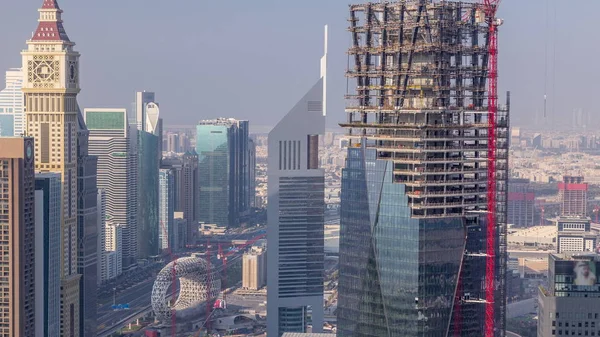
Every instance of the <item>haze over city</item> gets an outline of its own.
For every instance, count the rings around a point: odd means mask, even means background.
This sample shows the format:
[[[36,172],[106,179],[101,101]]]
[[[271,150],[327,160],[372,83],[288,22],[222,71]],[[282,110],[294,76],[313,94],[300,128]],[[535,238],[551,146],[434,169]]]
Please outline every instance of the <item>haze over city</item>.
[[[0,337],[245,337],[535,337],[600,335],[600,137],[594,78],[599,76],[597,36],[593,28],[600,1],[519,0],[406,0],[351,3],[331,0],[288,1],[24,0],[6,2],[0,15],[4,41],[0,59],[0,169]]]
[[[330,26],[330,50],[339,51],[330,55],[329,113],[327,127],[336,127],[344,118],[343,112],[346,83],[343,74],[347,65],[347,55],[343,52],[350,44],[347,28],[347,1],[332,0],[280,1],[199,1],[115,0],[97,1],[63,0],[61,6],[68,8],[65,25],[82,53],[82,91],[80,100],[83,106],[130,106],[132,91],[145,89],[159,92],[166,125],[194,123],[202,119],[226,116],[254,120],[253,125],[272,127],[297,97],[295,93],[306,89],[318,74],[313,59],[318,61],[322,44],[315,40],[324,24]],[[547,86],[548,101],[547,116],[549,127],[571,127],[571,112],[578,107],[596,113],[594,78],[600,76],[600,68],[594,57],[600,53],[592,23],[600,7],[600,2],[592,0],[561,1],[555,0],[503,0],[497,15],[506,22],[499,37],[500,96],[507,90],[513,91],[513,124],[523,126],[543,124],[544,70],[547,39],[548,59]],[[0,29],[5,32],[3,46],[5,50],[20,50],[33,29],[30,22],[36,19],[37,0],[4,1]],[[0,69],[19,66],[20,60],[18,53],[1,53]],[[535,113],[540,115],[536,124]],[[596,127],[600,120],[594,119]]]

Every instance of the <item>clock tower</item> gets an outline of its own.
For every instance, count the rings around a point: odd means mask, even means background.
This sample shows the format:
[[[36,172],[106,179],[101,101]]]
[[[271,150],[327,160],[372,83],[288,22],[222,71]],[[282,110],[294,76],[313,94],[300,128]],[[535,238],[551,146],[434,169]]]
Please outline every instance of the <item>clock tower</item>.
[[[56,0],[44,0],[39,12],[38,26],[32,37],[27,43],[27,49],[22,52],[22,65],[24,73],[23,91],[25,98],[26,134],[35,139],[34,155],[36,171],[61,173],[62,179],[61,241],[61,336],[78,337],[80,320],[79,283],[81,275],[77,273],[78,232],[77,219],[77,154],[78,112],[77,94],[79,93],[79,53],[74,50],[75,44],[68,37],[63,26],[62,12]]]

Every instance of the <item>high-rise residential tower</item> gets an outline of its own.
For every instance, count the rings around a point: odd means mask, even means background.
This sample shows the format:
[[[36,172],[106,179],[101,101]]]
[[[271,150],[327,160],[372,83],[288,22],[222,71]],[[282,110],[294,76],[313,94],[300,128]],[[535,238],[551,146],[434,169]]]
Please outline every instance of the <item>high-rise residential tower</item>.
[[[509,186],[507,215],[508,219],[506,223],[521,227],[530,227],[534,225],[535,199],[535,193],[530,183],[529,179],[510,179]]]
[[[483,12],[479,4],[454,1],[408,1],[350,4],[349,22],[352,44],[349,50],[349,64],[346,75],[351,84],[346,95],[346,121],[342,123],[349,141],[346,164],[342,172],[337,333],[339,337],[394,336],[474,336],[505,335],[506,197],[508,149],[508,106],[488,107],[488,99],[494,105],[497,97],[488,97],[487,82],[494,83],[488,70],[493,60],[489,22],[495,25],[502,21]]]
[[[11,69],[6,72],[6,88],[0,91],[0,136],[19,136],[24,135],[25,128],[24,121],[24,95],[22,91],[23,77],[23,73],[21,69]]]
[[[587,200],[588,184],[584,182],[584,177],[580,176],[564,176],[563,181],[558,183],[558,193],[561,204],[561,215],[566,216],[585,216],[587,209]]]
[[[35,138],[35,166],[38,171],[60,173],[62,178],[61,251],[62,256],[61,271],[61,335],[80,337],[80,280],[81,276],[78,272],[78,245],[79,237],[77,220],[78,210],[77,140],[78,134],[78,109],[77,96],[80,91],[79,82],[79,53],[74,50],[75,43],[70,40],[63,26],[62,12],[56,0],[44,0],[39,12],[38,26],[31,39],[27,41],[27,49],[22,52],[24,77],[23,86],[26,111],[26,134]]]
[[[87,336],[94,335],[97,331],[96,317],[97,313],[97,300],[98,262],[100,258],[98,250],[98,220],[97,197],[98,193],[97,184],[97,171],[98,157],[89,154],[89,131],[86,126],[82,115],[79,110],[78,115],[79,128],[78,126],[77,147],[78,167],[77,171],[78,181],[78,231],[79,235],[78,242],[78,271],[82,276],[80,284],[80,336]]]
[[[127,118],[127,111],[123,109],[85,109],[84,114],[85,122],[89,132],[89,154],[98,157],[97,187],[104,191],[106,203],[106,215],[113,223],[121,225],[123,229],[122,265],[125,269],[136,264],[138,245],[137,237],[138,205],[137,174],[137,154],[132,152],[130,127]]]
[[[35,261],[35,279],[36,299],[35,336],[60,337],[60,248],[61,228],[60,224],[61,202],[61,176],[57,173],[37,173],[35,179]]]
[[[321,61],[321,77],[304,96],[270,132],[268,138],[268,149],[269,153],[267,175],[268,179],[267,280],[267,336],[280,336],[286,332],[307,332],[307,324],[309,308],[312,312],[312,332],[322,332],[324,314],[323,303],[324,261],[324,171],[319,165],[319,136],[325,133],[326,98],[327,35],[327,28],[325,29],[325,54]]]
[[[168,169],[160,169],[159,174],[159,209],[158,211],[160,224],[159,237],[159,245],[161,250],[167,249],[174,246],[173,235],[174,213],[174,175],[172,170]]]
[[[248,186],[249,178],[248,157],[248,135],[249,125],[248,121],[237,120],[230,118],[220,118],[215,120],[203,120],[197,125],[196,144],[196,150],[199,162],[199,182],[200,198],[199,221],[220,226],[239,226],[240,216],[245,215],[248,210]]]
[[[34,165],[34,142],[33,138],[10,137],[0,139],[0,191],[4,191],[0,196],[0,229],[3,233],[0,247],[3,257],[0,263],[3,273],[0,279],[0,336],[11,337],[36,337],[35,326],[36,294],[35,289],[35,250],[35,188]]]

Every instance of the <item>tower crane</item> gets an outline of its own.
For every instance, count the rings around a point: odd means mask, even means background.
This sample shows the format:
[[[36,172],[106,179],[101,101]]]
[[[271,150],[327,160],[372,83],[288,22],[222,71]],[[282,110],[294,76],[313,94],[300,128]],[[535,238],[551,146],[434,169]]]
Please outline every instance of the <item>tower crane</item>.
[[[496,161],[496,119],[498,104],[498,27],[502,24],[502,20],[496,18],[496,15],[500,0],[481,0],[482,8],[485,14],[485,18],[489,29],[487,38],[488,48],[488,145],[488,171],[487,212],[486,265],[485,290],[485,337],[493,337],[495,334],[495,307],[496,253],[496,238],[497,228],[496,217],[497,207],[496,196],[497,192]]]

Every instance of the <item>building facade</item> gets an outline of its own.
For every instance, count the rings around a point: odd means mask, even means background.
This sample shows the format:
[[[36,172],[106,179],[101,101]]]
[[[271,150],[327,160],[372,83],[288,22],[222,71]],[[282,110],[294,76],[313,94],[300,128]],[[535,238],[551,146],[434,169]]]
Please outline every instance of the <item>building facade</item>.
[[[538,325],[537,336],[541,337],[552,336],[598,336],[600,332],[600,307],[597,300],[600,296],[600,257],[594,253],[587,254],[550,254],[549,259],[548,288],[540,287],[538,295]]]
[[[123,268],[123,262],[124,234],[126,233],[123,226],[107,220],[105,227],[105,251],[107,256],[106,269],[107,281],[115,278],[122,274]]]
[[[7,337],[31,337],[36,336],[35,331],[36,288],[35,251],[35,193],[34,160],[34,140],[30,138],[10,137],[0,139],[0,191],[4,191],[0,196],[0,228],[4,233],[0,246],[4,256],[0,262],[4,276],[0,280],[0,336]],[[60,260],[52,262],[60,264]]]
[[[267,267],[266,262],[266,250],[262,247],[252,247],[249,252],[245,253],[243,256],[242,270],[243,274],[242,279],[242,288],[250,290],[258,290],[264,287],[266,284]]]
[[[268,150],[269,154],[267,171],[268,189],[267,215],[268,220],[267,235],[268,240],[267,259],[268,266],[267,319],[267,336],[280,336],[286,332],[307,332],[308,307],[312,308],[312,332],[322,332],[324,315],[323,303],[324,259],[324,170],[319,167],[319,136],[324,135],[326,110],[326,82],[327,40],[325,52],[321,62],[321,77],[304,96],[270,132],[268,138]]]
[[[159,176],[159,220],[160,224],[159,239],[160,249],[163,250],[168,249],[174,246],[173,228],[174,220],[174,175],[171,169],[160,169]]]
[[[352,42],[346,76],[351,84],[346,95],[346,120],[339,124],[346,129],[348,142],[347,159],[342,171],[337,326],[337,335],[341,337],[402,336],[469,336],[505,335],[506,207],[509,133],[508,104],[489,108],[486,90],[487,73],[473,70],[488,67],[487,22],[496,22],[495,18],[485,18],[476,4],[454,1],[410,1],[350,4],[349,22]],[[495,154],[495,161],[488,159],[490,154]]]
[[[162,121],[159,117],[159,105],[155,101],[155,94],[151,92],[136,92],[137,149],[138,160],[138,259],[145,259],[152,256],[157,256],[160,252],[159,234],[160,230],[159,211],[159,172],[162,155]]]
[[[561,216],[587,216],[587,198],[588,184],[584,182],[584,177],[580,176],[564,176],[563,181],[558,183],[558,193],[561,204]]]
[[[115,223],[123,226],[122,266],[127,268],[136,264],[138,248],[137,231],[138,211],[138,192],[137,181],[138,171],[137,153],[132,151],[132,140],[126,109],[84,109],[84,116],[86,125],[90,133],[89,140],[89,154],[98,157],[97,187],[104,191],[106,203],[106,218]]]
[[[596,250],[598,238],[597,232],[592,231],[590,218],[585,216],[571,217],[562,216],[557,218],[556,252],[560,254],[580,252],[593,252]]]
[[[199,190],[200,206],[198,220],[205,223],[228,227],[238,227],[240,220],[240,216],[248,211],[248,183],[249,179],[248,158],[248,121],[242,121],[229,118],[219,118],[221,119],[201,121],[197,126],[196,141],[196,151],[199,163]]]
[[[62,256],[61,271],[61,335],[80,337],[80,277],[78,266],[78,242],[80,237],[77,222],[78,210],[77,140],[79,123],[77,96],[80,91],[79,82],[79,53],[74,50],[75,43],[70,40],[63,26],[62,11],[55,0],[45,0],[39,10],[38,26],[31,39],[27,41],[27,48],[22,52],[23,88],[26,111],[26,134],[35,138],[35,162],[37,171],[61,173],[62,180],[61,251]]]
[[[25,130],[24,117],[24,95],[22,91],[23,79],[23,71],[20,69],[11,69],[6,72],[6,82],[5,89],[0,91],[0,137],[15,136],[24,135]]]
[[[508,223],[520,227],[529,227],[534,226],[535,194],[531,185],[529,179],[511,179],[508,186],[509,186],[507,215],[508,219]]]
[[[60,221],[61,199],[61,176],[57,173],[36,173],[35,178],[35,288],[36,295],[35,316],[35,336],[41,336],[60,337],[60,244],[61,230]]]
[[[105,241],[106,239],[105,235],[106,215],[106,197],[103,189],[98,189],[97,198],[97,227],[98,234],[97,238],[98,254],[97,274],[98,276],[97,285],[99,286],[107,280],[106,259]]]
[[[97,168],[98,158],[89,154],[89,132],[85,124],[83,116],[79,110],[78,117],[77,159],[78,197],[78,272],[82,277],[80,283],[80,336],[90,336],[97,332],[96,316],[97,312],[97,291],[99,254],[98,249],[98,222],[97,197],[98,193],[97,184]]]

